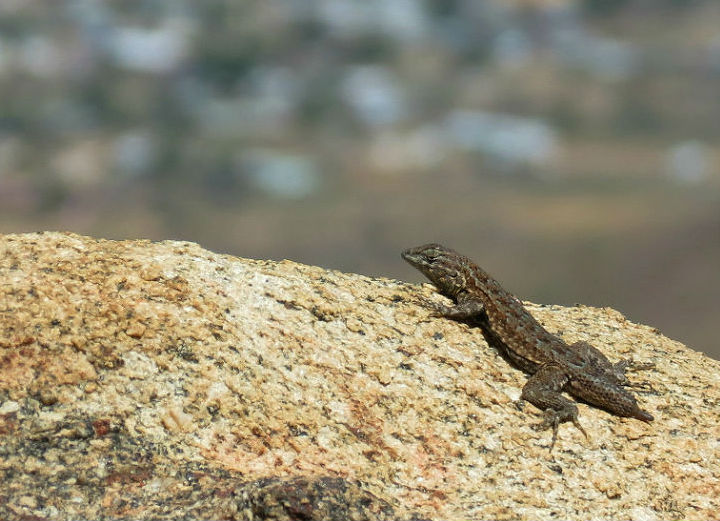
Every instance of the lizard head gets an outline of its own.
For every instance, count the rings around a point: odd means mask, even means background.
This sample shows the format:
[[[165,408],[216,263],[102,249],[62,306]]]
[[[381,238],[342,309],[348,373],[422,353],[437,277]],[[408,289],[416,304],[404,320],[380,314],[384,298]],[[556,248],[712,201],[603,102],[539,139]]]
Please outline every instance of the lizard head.
[[[402,252],[402,258],[425,275],[445,296],[454,297],[465,288],[464,257],[451,249],[436,243],[432,243],[408,249]]]

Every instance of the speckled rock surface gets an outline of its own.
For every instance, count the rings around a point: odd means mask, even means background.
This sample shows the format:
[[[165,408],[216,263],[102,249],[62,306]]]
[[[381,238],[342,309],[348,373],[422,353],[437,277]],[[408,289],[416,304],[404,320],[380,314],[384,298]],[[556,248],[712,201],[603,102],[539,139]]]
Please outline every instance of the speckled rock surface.
[[[421,300],[444,301],[431,287],[329,271],[296,263],[247,260],[215,254],[188,242],[101,241],[66,233],[0,235],[0,519],[132,518],[137,519],[540,519],[720,519],[720,364],[608,309],[528,306],[540,321],[569,341],[588,340],[614,360],[630,357],[657,367],[631,376],[642,406],[657,418],[652,424],[617,417],[583,404],[579,405],[588,440],[573,425],[563,424],[554,453],[548,454],[550,433],[531,429],[541,416],[532,406],[514,407],[526,378],[487,346],[480,331],[452,321],[430,317]]]

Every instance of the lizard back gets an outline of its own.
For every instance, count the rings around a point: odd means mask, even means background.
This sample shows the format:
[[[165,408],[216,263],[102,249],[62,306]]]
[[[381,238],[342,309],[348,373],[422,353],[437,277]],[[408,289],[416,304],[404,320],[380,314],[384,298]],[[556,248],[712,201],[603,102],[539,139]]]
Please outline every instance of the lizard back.
[[[489,336],[511,361],[527,372],[534,373],[538,366],[551,362],[561,361],[571,366],[583,367],[585,360],[561,339],[547,331],[525,308],[519,299],[502,287],[500,283],[467,257],[451,249],[435,243],[431,243],[416,248],[412,248],[403,252],[403,258],[427,276],[436,286],[442,294],[454,300],[459,304],[474,299],[481,301],[485,311],[485,318]]]

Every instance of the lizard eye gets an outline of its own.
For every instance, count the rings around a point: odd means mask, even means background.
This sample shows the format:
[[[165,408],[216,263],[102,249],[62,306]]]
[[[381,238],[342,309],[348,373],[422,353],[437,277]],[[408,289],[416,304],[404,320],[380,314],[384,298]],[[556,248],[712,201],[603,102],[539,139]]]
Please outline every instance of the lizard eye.
[[[425,251],[425,256],[431,261],[436,259],[440,254],[439,250],[432,248]]]

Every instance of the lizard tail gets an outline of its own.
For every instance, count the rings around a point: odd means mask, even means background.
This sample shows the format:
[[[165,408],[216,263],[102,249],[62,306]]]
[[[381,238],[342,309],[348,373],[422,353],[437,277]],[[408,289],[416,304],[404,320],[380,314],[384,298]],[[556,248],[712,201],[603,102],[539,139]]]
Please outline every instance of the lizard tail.
[[[634,413],[632,416],[640,420],[647,422],[653,421],[654,417],[650,414],[647,412],[643,410],[638,408]]]

